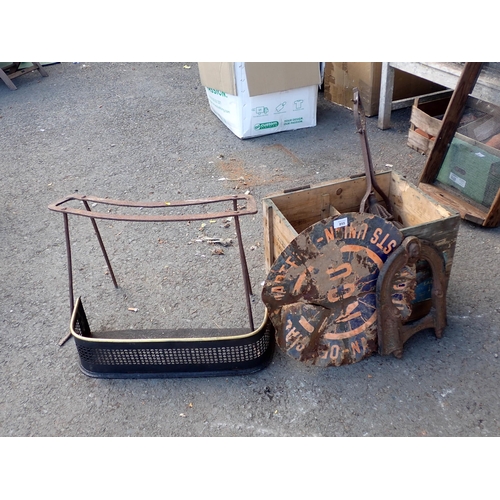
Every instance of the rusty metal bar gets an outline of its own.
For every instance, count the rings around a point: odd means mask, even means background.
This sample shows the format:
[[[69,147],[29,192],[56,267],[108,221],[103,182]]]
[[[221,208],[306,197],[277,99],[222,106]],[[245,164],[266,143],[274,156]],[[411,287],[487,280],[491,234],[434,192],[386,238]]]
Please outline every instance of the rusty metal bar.
[[[91,221],[102,252],[112,279],[115,288],[119,288],[109,259],[102,239],[96,222],[94,218],[91,218]],[[90,207],[87,200],[83,200],[84,205],[87,210],[91,211]]]
[[[91,196],[79,195],[71,195],[48,206],[49,210],[83,216],[98,219],[121,221],[142,222],[173,222],[215,219],[239,215],[248,215],[257,213],[257,209],[255,200],[252,196],[246,195],[232,195],[201,199],[180,201],[150,202],[136,202],[99,198]],[[219,203],[229,201],[246,201],[246,208],[239,210],[229,210],[221,212],[175,215],[122,215],[92,211],[90,214],[87,210],[82,210],[62,205],[72,201],[85,201],[95,203],[122,207],[143,208],[164,208],[182,207],[207,204]]]
[[[251,331],[255,330],[254,329],[254,324],[252,310],[251,305],[250,296],[253,295],[249,275],[241,234],[241,232],[239,220],[239,216],[234,216],[235,222],[235,227],[237,235],[240,258],[242,269],[245,291],[247,308],[249,319]],[[237,200],[233,200],[233,206],[236,213],[237,210]]]
[[[68,218],[69,214],[90,218],[96,235],[115,287],[119,288],[95,219],[136,222],[174,222],[215,219],[229,217],[234,217],[246,297],[246,302],[251,331],[255,330],[250,298],[253,294],[242,240],[239,216],[257,214],[256,200],[250,195],[232,195],[192,200],[165,202],[138,202],[118,200],[81,195],[71,195],[47,206],[51,210],[63,214],[64,220],[68,266],[70,309],[73,313],[74,305],[73,278],[71,249]],[[183,207],[228,202],[232,202],[232,210],[204,213],[173,215],[124,215],[92,211],[88,202],[119,207],[140,208],[162,208]],[[84,210],[65,205],[72,201],[80,201],[86,206]],[[238,208],[238,201],[244,201],[247,205],[242,209]],[[69,338],[71,334],[59,341],[60,345],[64,344]]]
[[[74,308],[74,301],[73,280],[72,259],[70,238],[69,229],[68,213],[63,213],[64,227],[66,247],[67,258],[68,278],[69,298],[70,306],[70,312],[72,312]],[[59,341],[59,345],[62,346],[71,336],[71,332],[70,332]]]
[[[372,205],[375,201],[375,194],[373,190],[377,191],[385,202],[389,215],[384,217],[389,220],[393,214],[392,205],[388,197],[380,187],[376,181],[369,144],[367,136],[366,117],[358,88],[354,88],[353,110],[357,131],[360,135],[361,139],[363,157],[364,161],[367,184],[366,192],[360,204],[360,213],[370,211],[366,203],[372,196]],[[378,211],[371,212],[377,215],[382,215]]]

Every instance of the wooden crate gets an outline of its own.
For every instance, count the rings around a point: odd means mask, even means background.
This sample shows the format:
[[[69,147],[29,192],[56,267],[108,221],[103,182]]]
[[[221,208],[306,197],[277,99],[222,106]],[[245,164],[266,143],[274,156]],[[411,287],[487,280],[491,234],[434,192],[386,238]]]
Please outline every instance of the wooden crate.
[[[445,111],[449,103],[449,99],[441,99],[425,103],[420,103],[419,98],[416,98],[411,110],[410,127],[408,137],[408,146],[423,154],[428,155],[434,143],[435,138],[439,132],[442,123],[441,118]]]
[[[442,119],[450,101],[450,97],[423,102],[418,96],[414,101],[412,108],[410,120],[410,127],[408,137],[408,146],[425,155],[429,154],[442,125]],[[482,143],[487,143],[490,138],[500,132],[500,108],[475,98],[469,97],[467,101],[467,105],[457,130],[457,134]]]
[[[450,148],[442,160],[439,172],[431,182],[420,182],[419,188],[444,205],[452,207],[464,219],[485,227],[497,227],[500,223],[500,107],[475,98],[469,97],[462,117],[454,135]],[[442,99],[431,102],[421,103],[416,98],[410,120],[411,122],[407,145],[423,154],[429,155],[442,126],[442,118],[448,107],[449,99]],[[451,156],[455,151],[459,144],[464,154],[462,159],[453,158],[453,167],[462,171],[463,175],[457,174],[457,184],[443,180],[444,169],[449,176]],[[474,194],[466,188],[467,177],[473,176],[484,185],[487,185],[487,192]],[[474,155],[481,158],[482,164],[478,163],[476,172],[467,171],[464,167],[467,163],[465,155]]]
[[[263,198],[265,264],[267,273],[275,260],[294,238],[306,228],[328,216],[338,213],[359,212],[359,207],[366,190],[366,179],[364,175],[351,178],[341,179],[318,184],[292,192],[281,192]],[[445,207],[416,187],[399,174],[392,170],[376,174],[377,182],[390,199],[397,219],[404,225],[402,232],[404,236],[416,236],[434,243],[443,254],[446,265],[446,276],[448,281],[451,270],[460,220],[460,216],[455,210]],[[418,304],[414,309],[416,317],[425,314],[429,306],[429,297],[417,297]]]

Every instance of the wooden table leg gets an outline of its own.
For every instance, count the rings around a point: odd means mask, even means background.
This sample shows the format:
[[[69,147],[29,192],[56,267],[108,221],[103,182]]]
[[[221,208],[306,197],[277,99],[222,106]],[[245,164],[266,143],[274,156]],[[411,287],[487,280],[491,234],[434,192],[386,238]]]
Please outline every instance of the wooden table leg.
[[[39,62],[33,62],[32,64],[35,66],[43,77],[47,77],[49,76],[47,72],[42,66]]]
[[[17,90],[17,88],[12,82],[8,75],[0,68],[0,79],[6,84],[9,89],[13,90]]]
[[[381,79],[381,86],[379,107],[378,120],[378,128],[382,129],[382,130],[390,128],[392,105],[392,101],[394,85],[394,75],[395,69],[389,65],[391,64],[387,62],[382,64]]]

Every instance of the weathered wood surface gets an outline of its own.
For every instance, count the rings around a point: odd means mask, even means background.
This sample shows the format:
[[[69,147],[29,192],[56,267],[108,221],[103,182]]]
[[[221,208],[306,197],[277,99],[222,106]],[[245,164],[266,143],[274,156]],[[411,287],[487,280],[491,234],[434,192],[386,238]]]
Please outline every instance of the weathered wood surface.
[[[466,63],[462,73],[453,94],[443,119],[441,127],[431,152],[428,157],[420,178],[420,182],[431,183],[435,180],[454,136],[456,132],[466,104],[469,95],[473,90],[482,67],[482,63]]]
[[[394,73],[396,69],[418,76],[451,89],[455,89],[464,68],[464,63],[450,62],[389,62],[382,65],[381,89],[378,120],[378,127],[382,129],[390,128],[391,107],[394,83]],[[472,95],[480,99],[500,106],[500,63],[495,62],[484,63],[483,70],[479,76],[477,84],[472,91]]]
[[[483,223],[483,226],[488,227],[497,227],[500,223],[500,188],[496,195],[485,220]]]
[[[414,130],[410,129],[408,133],[408,146],[420,153],[425,155],[429,154],[434,144],[434,139],[430,139],[419,133]]]
[[[463,219],[485,227],[497,227],[500,223],[500,188],[490,207],[483,208],[462,194],[453,192],[451,187],[434,181],[430,183],[422,182],[419,183],[419,189],[426,193],[441,204],[450,207],[458,212]],[[475,147],[479,147],[486,152],[494,156],[500,157],[500,151],[483,143],[456,132],[455,137]]]
[[[413,106],[412,109],[411,119],[410,120],[412,125],[416,127],[421,129],[427,133],[432,136],[437,136],[440,130],[442,123],[440,119],[434,117],[429,115],[422,110],[418,106]]]
[[[440,186],[433,184],[420,183],[419,188],[426,193],[442,203],[442,204],[450,207],[457,211],[463,219],[468,220],[477,224],[483,225],[488,215],[488,212],[480,209],[455,195],[445,190]]]
[[[267,271],[273,261],[297,234],[325,217],[327,203],[340,213],[355,212],[359,210],[359,204],[366,190],[366,181],[364,175],[356,178],[346,178],[317,184],[303,190],[290,193],[277,193],[267,196],[263,201],[264,227],[266,234],[264,240],[266,256]],[[376,174],[377,182],[389,197],[393,206],[396,218],[406,227],[429,223],[457,215],[452,211],[448,210],[433,198],[417,188],[395,171],[387,171]],[[273,236],[269,236],[272,230]]]

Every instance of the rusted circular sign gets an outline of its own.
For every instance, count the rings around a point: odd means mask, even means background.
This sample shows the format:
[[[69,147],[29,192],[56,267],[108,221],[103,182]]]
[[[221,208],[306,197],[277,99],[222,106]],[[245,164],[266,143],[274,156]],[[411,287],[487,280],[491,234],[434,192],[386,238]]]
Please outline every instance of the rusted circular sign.
[[[292,357],[310,365],[325,366],[338,366],[357,362],[369,356],[377,349],[376,312],[376,282],[382,266],[393,250],[403,242],[403,235],[394,225],[378,216],[364,213],[347,213],[325,219],[309,227],[297,236],[274,262],[263,287],[262,297],[276,331],[277,344]]]

